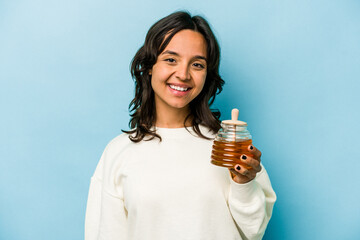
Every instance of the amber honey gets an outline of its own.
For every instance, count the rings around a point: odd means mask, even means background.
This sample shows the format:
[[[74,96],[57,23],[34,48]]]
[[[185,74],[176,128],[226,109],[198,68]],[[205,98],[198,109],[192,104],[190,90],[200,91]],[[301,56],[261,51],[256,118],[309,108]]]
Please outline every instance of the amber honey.
[[[250,157],[254,157],[253,156],[248,149],[248,146],[252,144],[252,140],[250,139],[243,139],[245,140],[237,141],[227,141],[223,142],[214,140],[213,145],[211,159],[211,163],[215,165],[230,168],[234,168],[235,165],[238,164],[245,168],[250,169],[251,167],[243,163],[240,159],[241,155],[245,154]]]

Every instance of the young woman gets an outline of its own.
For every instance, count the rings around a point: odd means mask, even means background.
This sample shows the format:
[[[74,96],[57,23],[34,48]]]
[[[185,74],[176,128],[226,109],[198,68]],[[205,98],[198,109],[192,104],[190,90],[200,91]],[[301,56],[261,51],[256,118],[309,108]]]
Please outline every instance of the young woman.
[[[132,62],[131,71],[136,85],[135,98],[131,101],[132,110],[130,125],[132,129],[118,136],[107,145],[91,180],[86,216],[85,231],[85,239],[125,240],[129,239],[144,240],[169,240],[204,239],[208,240],[261,239],[271,216],[276,197],[265,169],[260,163],[261,152],[253,146],[249,146],[249,150],[254,154],[254,158],[243,155],[240,161],[252,167],[250,171],[238,165],[230,170],[210,164],[212,140],[220,127],[219,113],[211,111],[209,107],[213,102],[217,93],[221,91],[224,82],[219,75],[219,47],[214,35],[205,19],[199,16],[191,17],[187,12],[175,12],[154,24],[148,32],[144,44],[137,52]]]

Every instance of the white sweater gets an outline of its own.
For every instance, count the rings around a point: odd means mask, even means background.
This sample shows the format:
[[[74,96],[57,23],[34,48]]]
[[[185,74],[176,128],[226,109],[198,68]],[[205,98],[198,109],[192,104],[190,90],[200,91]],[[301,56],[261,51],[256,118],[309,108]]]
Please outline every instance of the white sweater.
[[[170,129],[158,128],[157,132],[162,138],[161,142],[156,138],[150,141],[142,141],[136,144],[130,141],[127,134],[121,134],[108,144],[99,162],[91,181],[86,212],[85,229],[85,240],[192,240],[218,240],[261,239],[271,216],[273,207],[276,197],[264,166],[254,180],[245,184],[239,184],[233,181],[227,168],[220,167],[210,164],[212,141],[197,137],[192,128],[188,128],[191,134],[184,128]],[[201,127],[202,133],[213,138],[206,128]]]

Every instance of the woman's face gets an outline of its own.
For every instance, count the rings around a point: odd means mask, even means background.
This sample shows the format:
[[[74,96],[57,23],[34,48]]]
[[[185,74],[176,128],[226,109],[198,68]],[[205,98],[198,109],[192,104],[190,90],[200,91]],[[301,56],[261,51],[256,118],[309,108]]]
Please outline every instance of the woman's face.
[[[175,34],[165,49],[158,57],[150,73],[152,75],[151,80],[151,84],[155,94],[156,111],[170,111],[188,108],[189,103],[200,93],[203,88],[205,82],[207,71],[207,64],[206,60],[207,56],[207,44],[202,34],[191,30],[182,30]]]

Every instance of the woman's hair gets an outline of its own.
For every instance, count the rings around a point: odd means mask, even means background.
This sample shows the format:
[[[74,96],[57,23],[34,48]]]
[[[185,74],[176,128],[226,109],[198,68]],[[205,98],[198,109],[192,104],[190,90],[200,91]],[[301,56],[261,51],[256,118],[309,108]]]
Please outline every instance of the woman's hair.
[[[199,126],[200,124],[205,126],[215,133],[220,129],[220,112],[217,110],[210,111],[210,107],[215,100],[215,96],[221,92],[224,82],[219,73],[220,49],[217,41],[207,21],[202,16],[196,16],[192,17],[188,12],[179,11],[171,14],[152,25],[146,36],[144,45],[138,50],[131,63],[131,74],[135,82],[135,96],[129,106],[131,117],[129,124],[132,130],[123,132],[130,134],[129,138],[134,142],[140,142],[146,135],[150,135],[149,141],[155,137],[161,138],[156,132],[153,127],[156,120],[156,110],[154,96],[154,92],[151,85],[151,76],[149,72],[157,61],[157,57],[162,53],[175,34],[182,30],[188,29],[202,34],[206,41],[207,45],[207,73],[205,83],[203,88],[199,95],[189,103],[190,111],[184,122],[184,126],[189,117],[192,121],[193,129],[200,137],[209,139],[201,133]]]

